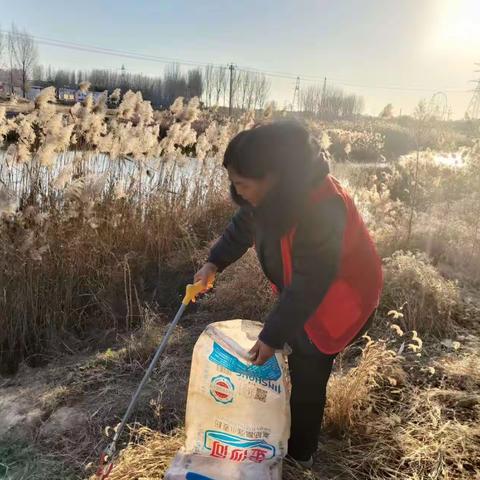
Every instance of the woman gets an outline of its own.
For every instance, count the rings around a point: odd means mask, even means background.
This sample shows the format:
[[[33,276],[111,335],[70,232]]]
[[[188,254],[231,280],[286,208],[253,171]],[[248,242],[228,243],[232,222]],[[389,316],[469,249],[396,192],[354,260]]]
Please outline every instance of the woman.
[[[292,349],[289,364],[292,385],[291,400],[292,423],[288,449],[289,456],[307,466],[313,464],[312,456],[316,449],[324,410],[327,383],[335,356],[363,332],[379,301],[382,283],[381,263],[369,234],[352,200],[338,182],[329,173],[329,167],[321,151],[301,125],[293,122],[278,122],[241,132],[229,143],[223,160],[231,182],[231,194],[239,209],[222,236],[212,248],[207,263],[195,274],[195,281],[205,282],[213,274],[221,271],[237,260],[254,244],[262,269],[279,294],[278,300],[266,319],[258,339],[251,351],[253,363],[260,366],[287,343]]]

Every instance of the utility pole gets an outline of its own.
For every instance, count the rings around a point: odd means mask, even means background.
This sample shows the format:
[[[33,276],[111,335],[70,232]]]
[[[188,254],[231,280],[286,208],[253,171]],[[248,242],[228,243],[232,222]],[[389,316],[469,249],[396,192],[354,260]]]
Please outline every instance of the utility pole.
[[[233,76],[235,67],[233,63],[231,63],[228,68],[229,68],[230,73],[229,92],[229,115],[231,118],[233,111],[232,113],[233,107]]]
[[[465,116],[471,119],[478,119],[480,116],[480,77],[479,79],[471,81],[476,83],[476,86],[473,92],[473,95],[468,106]],[[480,66],[480,63],[476,63],[475,66]],[[475,73],[480,73],[480,70],[476,70]]]
[[[295,108],[295,101],[297,104],[297,111],[301,110],[300,109],[300,77],[298,76],[297,75],[296,82],[293,96],[292,105],[292,112]]]
[[[325,75],[324,80],[322,93],[321,104],[321,118],[325,117],[324,116],[325,105],[326,97],[326,90],[327,82],[327,78]]]
[[[126,68],[124,64],[122,64],[121,71],[120,82],[122,93],[125,93],[126,87]]]

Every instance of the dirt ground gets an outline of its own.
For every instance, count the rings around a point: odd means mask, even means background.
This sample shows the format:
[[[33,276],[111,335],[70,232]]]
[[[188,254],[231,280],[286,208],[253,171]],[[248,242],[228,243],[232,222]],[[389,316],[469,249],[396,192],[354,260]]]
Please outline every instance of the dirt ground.
[[[132,335],[103,339],[103,350],[87,348],[79,353],[61,355],[43,366],[32,368],[24,364],[13,377],[0,377],[0,479],[84,478],[88,463],[96,462],[100,449],[108,441],[103,432],[107,426],[114,427],[124,413],[132,395],[141,379],[150,356],[162,337],[168,320],[162,315],[148,319],[148,324]],[[208,321],[203,314],[186,314],[170,342],[169,346],[144,391],[130,423],[138,423],[167,434],[183,422],[191,354],[194,342]],[[129,440],[127,433],[125,443]]]
[[[32,368],[24,364],[15,376],[1,379],[0,410],[0,478],[11,480],[22,479],[79,479],[89,477],[96,462],[98,453],[108,440],[105,434],[106,427],[114,427],[125,410],[132,394],[141,379],[149,357],[165,330],[168,317],[161,315],[151,318],[135,335],[103,339],[103,350],[90,349],[56,358],[44,366]],[[187,313],[147,386],[131,421],[131,425],[141,425],[161,434],[173,434],[177,439],[183,420],[191,353],[195,341],[205,325],[213,320],[219,320],[213,315],[202,311]],[[453,409],[459,407],[457,414],[465,413],[480,418],[480,385],[461,372],[461,366],[480,367],[480,335],[466,330],[456,340],[462,346],[448,344],[426,347],[436,371],[424,385],[418,384],[419,389],[430,387],[434,384],[450,384],[448,402],[453,402]],[[326,439],[322,448],[328,450],[330,440],[332,448],[339,449],[338,439]],[[321,458],[317,458],[317,477],[302,476],[297,478],[329,478],[321,475]],[[134,440],[126,432],[121,448]],[[341,368],[348,370],[346,357]],[[456,392],[450,393],[453,385]]]

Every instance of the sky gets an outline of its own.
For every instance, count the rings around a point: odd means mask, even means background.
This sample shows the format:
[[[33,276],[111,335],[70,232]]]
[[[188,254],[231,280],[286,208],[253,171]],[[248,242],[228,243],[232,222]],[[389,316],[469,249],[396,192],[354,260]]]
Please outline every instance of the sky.
[[[12,22],[34,36],[197,63],[230,64],[271,72],[282,72],[301,77],[300,86],[322,84],[325,76],[328,84],[363,96],[366,104],[365,113],[377,115],[386,103],[393,103],[395,113],[412,113],[420,99],[430,99],[435,92],[443,91],[446,95],[454,117],[463,117],[475,85],[471,80],[480,77],[480,73],[474,73],[476,62],[480,62],[480,0],[203,0],[199,1],[175,0],[87,0],[71,3],[58,0],[12,2],[0,0],[0,29],[7,30]],[[42,43],[38,45],[41,63],[57,68],[81,69],[102,68],[120,69],[123,63],[129,72],[161,75],[166,64],[49,46]],[[280,78],[274,75],[271,79],[271,97],[281,106],[292,102],[296,78]]]

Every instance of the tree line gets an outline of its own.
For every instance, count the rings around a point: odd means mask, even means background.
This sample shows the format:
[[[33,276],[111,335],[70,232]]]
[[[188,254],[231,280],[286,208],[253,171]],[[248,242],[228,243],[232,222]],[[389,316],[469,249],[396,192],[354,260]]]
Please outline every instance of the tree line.
[[[271,88],[271,83],[263,73],[234,67],[210,65],[185,71],[177,64],[170,64],[165,67],[163,75],[149,76],[144,74],[128,72],[124,66],[117,70],[99,69],[79,70],[56,69],[38,64],[38,49],[32,36],[13,25],[5,35],[0,32],[0,67],[6,65],[6,69],[0,71],[3,77],[7,77],[11,94],[17,86],[25,98],[30,85],[65,87],[74,87],[86,80],[90,82],[93,90],[111,92],[119,87],[123,93],[128,90],[141,91],[144,98],[150,101],[155,108],[169,107],[179,95],[185,98],[200,97],[206,107],[229,106],[231,100],[233,109],[242,111],[262,109],[266,106]],[[314,85],[301,90],[296,107],[297,111],[307,116],[315,116],[324,119],[349,118],[362,113],[364,106],[363,97],[353,94],[346,94],[339,88]]]
[[[124,94],[127,90],[141,91],[144,99],[151,101],[154,107],[159,108],[171,105],[175,99],[180,96],[188,99],[196,96],[201,97],[203,92],[202,70],[196,69],[189,70],[185,73],[181,71],[179,65],[173,64],[166,66],[164,76],[150,76],[143,74],[127,72],[124,67],[116,71],[105,69],[79,70],[55,69],[50,66],[46,67],[39,65],[34,68],[32,79],[32,84],[43,86],[50,85],[57,87],[74,87],[83,81],[89,81],[93,91],[106,91],[111,92],[119,87]]]
[[[271,87],[271,83],[262,73],[229,67],[209,65],[205,67],[203,79],[204,83],[204,99],[206,106],[228,106],[230,102],[230,92],[232,97],[232,108],[239,110],[254,110],[263,108],[267,102]]]
[[[347,94],[340,88],[316,85],[312,85],[301,90],[299,97],[300,111],[309,116],[316,116],[326,120],[330,120],[340,118],[350,118],[362,114],[364,107],[364,101],[363,97],[355,94]]]
[[[196,68],[183,72],[178,64],[171,64],[166,66],[163,76],[149,76],[142,74],[129,73],[123,67],[117,71],[104,69],[78,70],[55,69],[38,65],[33,69],[32,83],[40,85],[53,85],[57,87],[74,86],[85,80],[89,81],[93,90],[101,91],[106,90],[110,92],[119,87],[124,92],[128,90],[141,91],[144,98],[152,102],[155,107],[165,107],[171,105],[176,98],[181,96],[187,99],[197,96],[202,99],[206,107],[228,106],[230,94],[230,73],[227,67],[209,65],[202,69]],[[263,74],[235,69],[232,74],[232,100],[233,108],[240,110],[260,109],[264,107],[267,101],[270,89],[270,83]]]

